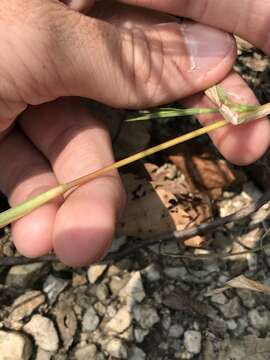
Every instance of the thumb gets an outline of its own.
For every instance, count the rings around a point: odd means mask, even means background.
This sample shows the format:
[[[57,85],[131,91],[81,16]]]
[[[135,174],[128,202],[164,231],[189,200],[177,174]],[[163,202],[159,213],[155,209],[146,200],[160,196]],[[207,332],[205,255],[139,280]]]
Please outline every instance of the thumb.
[[[135,108],[140,107],[148,107],[188,96],[206,88],[221,80],[230,71],[235,59],[236,53],[234,41],[229,35],[219,30],[191,22],[175,23],[168,23],[149,25],[132,23],[127,26],[115,25],[109,22],[87,17],[74,11],[72,16],[66,17],[69,21],[65,26],[64,43],[62,40],[60,45],[62,52],[61,59],[65,58],[65,66],[60,62],[60,68],[65,87],[62,95],[81,96],[91,98],[115,107]]]
[[[78,11],[86,13],[86,12],[90,10],[90,9],[94,4],[96,0],[61,0],[72,9]]]

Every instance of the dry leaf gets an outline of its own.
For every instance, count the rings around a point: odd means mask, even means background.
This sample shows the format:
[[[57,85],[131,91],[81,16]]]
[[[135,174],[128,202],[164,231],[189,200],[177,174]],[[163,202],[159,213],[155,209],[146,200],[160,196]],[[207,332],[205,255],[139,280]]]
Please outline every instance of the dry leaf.
[[[179,204],[176,197],[170,192],[159,186],[155,187],[155,184],[132,174],[125,174],[122,178],[126,188],[128,196],[128,200],[125,212],[121,221],[119,231],[128,236],[140,237],[144,238],[157,235],[163,233],[177,230],[181,230],[187,227],[190,222],[190,219],[188,213],[182,209],[181,204]]]
[[[270,294],[270,287],[261,283],[247,278],[243,275],[241,275],[225,283],[230,287],[237,288],[246,289],[254,291],[263,293]]]
[[[267,294],[270,294],[270,287],[261,283],[247,278],[243,275],[240,275],[226,282],[224,287],[210,291],[204,296],[211,296],[215,294],[220,293],[230,288],[243,289],[254,291]]]
[[[184,175],[189,184],[192,191],[207,191],[213,200],[221,194],[223,188],[228,186],[234,183],[237,179],[235,175],[226,161],[217,158],[213,158],[210,154],[206,153],[198,155],[194,155],[190,156],[184,153],[176,155],[170,156],[170,159]]]

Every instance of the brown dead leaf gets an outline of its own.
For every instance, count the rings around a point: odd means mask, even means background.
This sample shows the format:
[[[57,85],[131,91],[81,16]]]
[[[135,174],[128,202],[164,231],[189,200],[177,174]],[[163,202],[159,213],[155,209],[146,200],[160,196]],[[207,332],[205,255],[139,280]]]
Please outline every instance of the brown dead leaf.
[[[166,232],[181,230],[187,227],[190,222],[190,219],[188,215],[182,208],[176,197],[170,192],[159,186],[155,186],[155,184],[131,174],[127,174],[122,177],[128,194],[128,200],[125,212],[120,225],[120,232],[128,236],[143,237],[143,238],[160,234]]]
[[[205,153],[201,155],[194,155],[190,156],[184,153],[176,155],[170,156],[170,159],[185,176],[190,186],[193,191],[207,191],[210,195],[212,199],[216,199],[220,195],[223,188],[230,185],[236,181],[236,176],[233,172],[229,166],[227,162],[221,159],[215,158],[209,154]]]
[[[215,294],[220,293],[230,288],[243,289],[249,290],[266,294],[270,294],[270,287],[261,283],[260,282],[249,279],[243,275],[240,275],[226,282],[224,287],[217,289],[211,291],[206,294],[206,296],[211,296]]]
[[[205,238],[201,236],[197,236],[190,238],[184,241],[185,246],[195,248],[199,248],[203,246],[205,242]]]

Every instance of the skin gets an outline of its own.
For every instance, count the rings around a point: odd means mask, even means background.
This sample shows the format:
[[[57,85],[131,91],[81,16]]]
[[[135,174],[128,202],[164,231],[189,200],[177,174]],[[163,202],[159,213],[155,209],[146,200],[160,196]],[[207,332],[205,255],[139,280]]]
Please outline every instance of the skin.
[[[75,0],[62,2],[55,0],[2,0],[0,11],[0,39],[1,43],[0,64],[0,164],[0,188],[7,195],[12,206],[63,181],[68,181],[111,163],[113,159],[109,134],[105,126],[78,97],[93,99],[115,107],[126,108],[143,108],[155,106],[180,99],[190,106],[209,106],[208,100],[203,96],[203,90],[218,82],[222,83],[239,102],[256,103],[257,99],[241,78],[231,71],[236,55],[235,43],[229,33],[235,33],[245,38],[269,53],[270,49],[267,12],[270,1],[198,0],[154,0],[133,0],[119,2]],[[85,265],[101,258],[109,247],[116,223],[124,207],[125,195],[118,174],[114,172],[85,185],[72,193],[67,199],[60,199],[44,206],[12,225],[12,237],[16,246],[21,253],[30,257],[40,256],[53,249],[63,262],[72,266]],[[223,129],[212,134],[212,139],[224,156],[236,164],[248,164],[262,155],[269,146],[270,136],[270,127],[266,118],[255,123]],[[177,21],[176,15],[194,19],[196,23]],[[200,119],[203,123],[215,120],[214,116]]]

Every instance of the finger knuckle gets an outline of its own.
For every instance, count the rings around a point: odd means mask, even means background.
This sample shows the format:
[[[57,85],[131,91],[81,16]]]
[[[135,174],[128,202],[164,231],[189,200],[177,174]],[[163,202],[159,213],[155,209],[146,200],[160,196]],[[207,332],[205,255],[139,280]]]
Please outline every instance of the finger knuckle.
[[[33,1],[27,0],[22,2],[17,0],[2,0],[5,2],[1,4],[0,17],[0,38],[2,49],[0,56],[0,73],[5,77],[5,85],[9,88],[9,92],[12,96],[31,104],[37,104],[41,102],[55,98],[55,93],[61,83],[60,74],[56,71],[54,57],[56,55],[57,47],[56,43],[57,25],[56,19],[60,16],[62,8],[57,2],[34,0]],[[0,86],[0,95],[4,91],[3,86]]]

